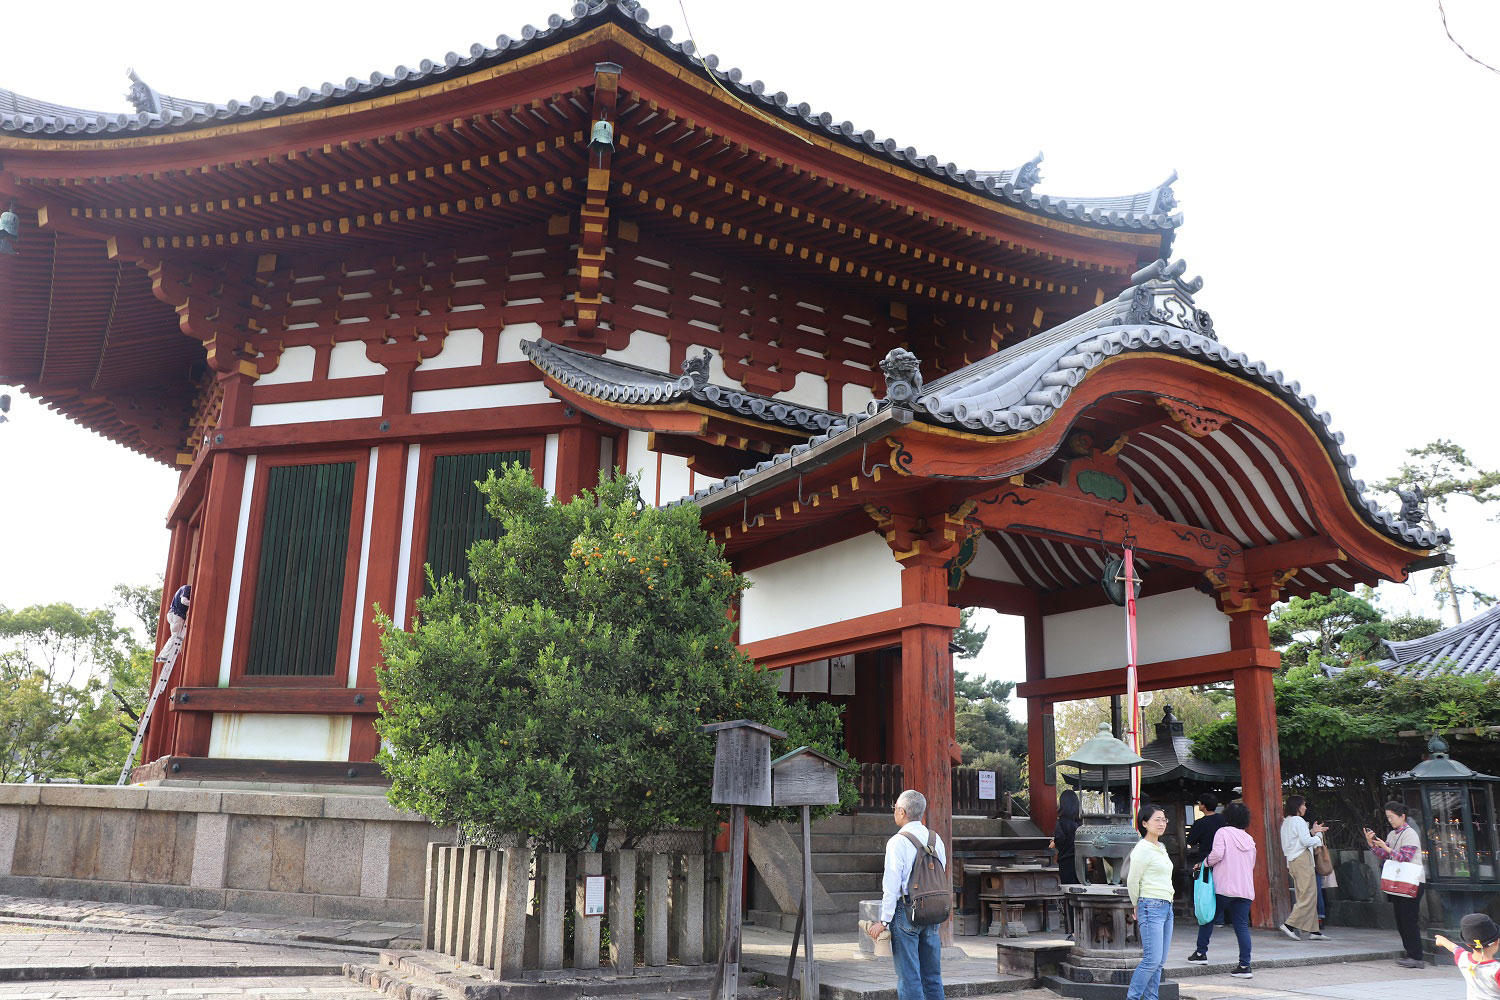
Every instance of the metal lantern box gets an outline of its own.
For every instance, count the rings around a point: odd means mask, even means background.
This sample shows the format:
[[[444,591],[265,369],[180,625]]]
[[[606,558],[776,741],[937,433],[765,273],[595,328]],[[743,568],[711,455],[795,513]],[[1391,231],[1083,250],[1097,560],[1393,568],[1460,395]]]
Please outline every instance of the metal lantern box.
[[[772,804],[776,806],[810,806],[836,804],[839,800],[838,774],[845,766],[822,752],[803,745],[771,762],[772,782]]]
[[[768,806],[772,805],[770,741],[785,738],[785,733],[751,720],[737,720],[703,725],[699,730],[716,735],[716,749],[712,795],[712,803],[751,806]]]

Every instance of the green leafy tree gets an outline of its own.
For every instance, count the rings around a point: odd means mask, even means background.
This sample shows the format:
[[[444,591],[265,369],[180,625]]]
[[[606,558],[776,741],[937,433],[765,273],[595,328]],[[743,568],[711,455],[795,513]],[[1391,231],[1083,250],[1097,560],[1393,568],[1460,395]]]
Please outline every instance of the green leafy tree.
[[[988,627],[979,627],[973,624],[974,608],[966,608],[961,611],[960,623],[953,636],[953,644],[956,648],[955,656],[960,659],[973,659],[979,655],[988,637]]]
[[[1484,505],[1500,502],[1500,471],[1483,469],[1474,464],[1462,447],[1447,439],[1439,439],[1420,448],[1408,449],[1409,460],[1404,463],[1398,473],[1376,484],[1376,488],[1393,494],[1400,490],[1411,492],[1413,486],[1421,490],[1421,522],[1430,530],[1437,530],[1433,510],[1445,513],[1451,500],[1462,498]],[[1467,598],[1479,607],[1495,604],[1495,596],[1456,581],[1453,565],[1444,565],[1433,571],[1432,585],[1439,595],[1439,608],[1450,607],[1456,624],[1462,622],[1462,599]],[[1453,552],[1452,543],[1443,543],[1436,548],[1438,552]]]
[[[1012,791],[1025,790],[1025,776],[1022,762],[1027,751],[1026,725],[1010,716],[1009,699],[1016,685],[1012,682],[967,675],[964,671],[955,671],[956,736],[960,745],[964,765],[997,772],[1001,787]]]
[[[1389,619],[1374,602],[1374,591],[1366,587],[1361,597],[1336,588],[1327,595],[1313,595],[1307,598],[1294,597],[1273,610],[1268,623],[1271,643],[1282,651],[1283,665],[1289,668],[1308,664],[1339,667],[1379,661],[1387,656],[1383,640],[1401,641],[1429,635],[1442,629],[1438,620],[1408,613]]]
[[[391,802],[441,823],[457,823],[483,839],[517,833],[550,850],[577,850],[617,837],[626,847],[666,828],[710,829],[723,815],[710,801],[714,740],[697,731],[701,723],[751,717],[787,732],[786,749],[806,743],[845,761],[836,707],[781,698],[774,679],[736,649],[729,609],[745,586],[701,527],[692,505],[640,509],[635,481],[617,476],[566,504],[551,501],[526,469],[510,466],[481,485],[502,530],[497,541],[479,541],[469,553],[475,600],[465,600],[457,580],[437,581],[408,632],[384,622],[380,761],[392,780]],[[844,794],[854,796],[853,778],[846,775]]]
[[[1402,732],[1422,734],[1445,729],[1500,725],[1500,678],[1446,675],[1413,678],[1366,666],[1356,666],[1328,676],[1314,666],[1300,666],[1280,674],[1274,683],[1282,772],[1287,785],[1320,798],[1315,810],[1320,816],[1339,815],[1351,831],[1377,817],[1380,803],[1390,798],[1389,777],[1418,763],[1425,738],[1401,736]],[[1237,721],[1231,704],[1224,718],[1191,730],[1197,754],[1211,760],[1235,760],[1238,753]],[[1500,759],[1500,749],[1490,740],[1463,744],[1465,762],[1478,770],[1491,771]]]
[[[128,750],[151,671],[152,649],[139,643],[130,629],[120,627],[111,609],[81,609],[65,602],[13,610],[0,607],[0,780],[54,780],[62,778],[90,782],[114,782]],[[151,588],[128,588],[148,595]]]

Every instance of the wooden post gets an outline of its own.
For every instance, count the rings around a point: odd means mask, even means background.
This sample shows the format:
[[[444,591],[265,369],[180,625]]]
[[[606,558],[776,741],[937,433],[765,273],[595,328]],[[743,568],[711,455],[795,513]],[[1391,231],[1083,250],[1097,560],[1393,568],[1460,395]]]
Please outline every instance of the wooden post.
[[[897,676],[897,694],[900,719],[894,735],[896,762],[902,766],[905,787],[921,792],[928,802],[923,824],[937,832],[947,850],[951,850],[952,838],[950,719],[953,714],[952,626],[921,624],[902,629],[901,664]],[[901,580],[903,605],[946,605],[948,598],[948,576],[943,560],[924,554],[911,557],[903,565]],[[941,934],[943,945],[952,945],[952,919],[944,923]]]
[[[803,867],[802,908],[805,918],[802,923],[805,944],[804,949],[805,954],[801,978],[801,997],[815,1000],[819,996],[816,966],[814,958],[812,884],[813,874],[811,858],[810,823],[810,806],[804,804],[801,808],[801,822]]]
[[[744,806],[734,804],[731,808],[730,870],[729,884],[726,888],[727,904],[724,934],[724,959],[716,996],[731,1000],[737,997],[738,989],[741,940],[741,915],[746,837]]]

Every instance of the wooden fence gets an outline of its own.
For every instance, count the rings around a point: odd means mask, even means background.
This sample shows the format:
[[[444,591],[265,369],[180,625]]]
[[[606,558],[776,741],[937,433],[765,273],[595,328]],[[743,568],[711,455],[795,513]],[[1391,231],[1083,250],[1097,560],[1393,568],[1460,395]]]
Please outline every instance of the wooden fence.
[[[898,764],[861,763],[858,776],[859,800],[855,808],[860,812],[888,812],[894,807],[897,798],[903,789],[902,768]],[[995,799],[980,799],[979,794],[979,769],[967,767],[953,767],[951,773],[952,812],[956,815],[1009,816],[1009,794],[997,788]]]
[[[487,969],[500,979],[513,979],[526,970],[595,969],[607,965],[627,975],[637,966],[700,965],[716,956],[722,937],[723,855],[649,853],[630,851],[535,854],[529,850],[431,844],[428,848],[422,934],[423,947]],[[603,877],[603,914],[594,912],[599,893],[590,894],[590,877]],[[637,942],[637,901],[643,903],[643,930]],[[608,931],[608,955],[600,955],[605,927]]]

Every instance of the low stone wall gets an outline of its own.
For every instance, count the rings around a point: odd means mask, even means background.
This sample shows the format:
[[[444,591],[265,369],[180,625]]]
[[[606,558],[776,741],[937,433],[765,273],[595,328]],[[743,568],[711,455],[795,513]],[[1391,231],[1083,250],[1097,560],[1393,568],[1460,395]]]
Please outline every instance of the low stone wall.
[[[391,808],[380,794],[315,794],[198,788],[0,784],[0,893],[335,918],[421,921],[427,843],[453,841],[453,831]]]

